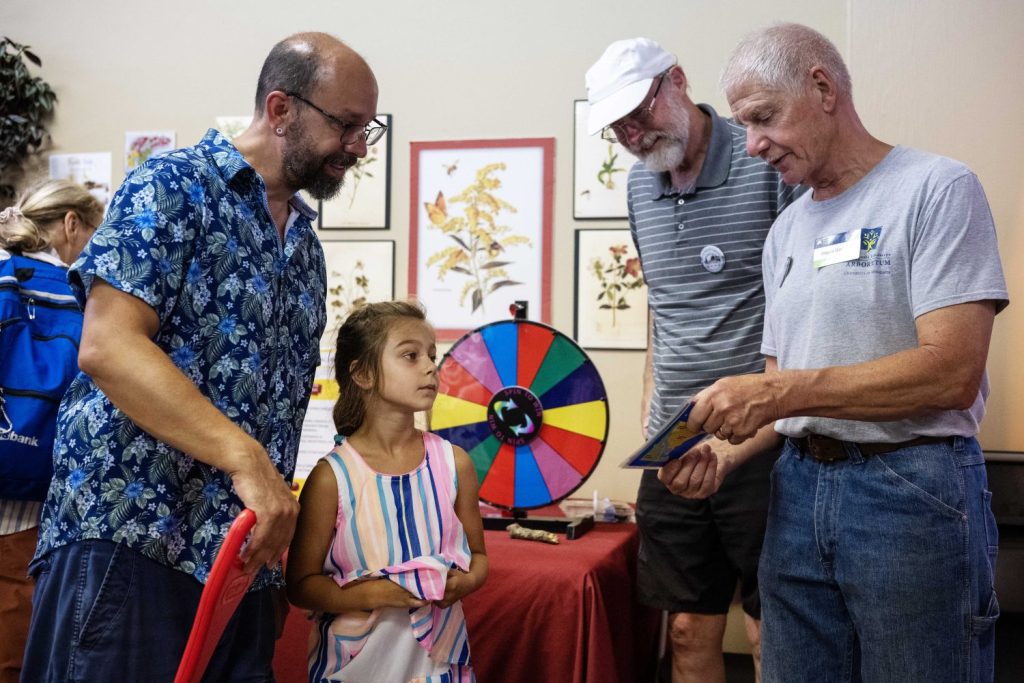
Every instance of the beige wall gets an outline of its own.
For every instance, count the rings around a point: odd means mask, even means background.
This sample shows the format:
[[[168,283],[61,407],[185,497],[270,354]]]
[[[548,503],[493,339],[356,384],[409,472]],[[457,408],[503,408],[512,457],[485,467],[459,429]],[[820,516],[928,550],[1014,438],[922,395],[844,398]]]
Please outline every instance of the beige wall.
[[[624,227],[624,222],[572,220],[572,100],[584,97],[583,72],[611,40],[645,34],[677,53],[688,74],[694,98],[728,111],[715,83],[722,63],[743,33],[776,20],[797,20],[823,30],[849,59],[859,108],[869,129],[888,141],[909,144],[959,158],[977,170],[988,192],[997,221],[1012,297],[1022,294],[1021,239],[1017,232],[1024,210],[1020,166],[1002,151],[1021,148],[1024,95],[1018,71],[1024,60],[1024,6],[1016,0],[930,1],[820,0],[616,3],[598,0],[395,2],[205,2],[185,0],[172,4],[146,2],[5,0],[0,7],[1,33],[32,46],[44,61],[43,74],[61,98],[52,133],[56,152],[113,151],[115,183],[121,181],[123,136],[127,130],[174,129],[181,145],[197,140],[217,115],[250,113],[259,66],[272,43],[295,30],[327,30],[346,40],[369,60],[381,84],[380,110],[394,114],[391,232],[331,233],[334,238],[389,238],[397,241],[397,292],[406,292],[410,141],[477,138],[556,137],[553,303],[553,325],[572,333],[574,229],[581,227]],[[609,392],[612,426],[603,462],[580,491],[632,500],[638,477],[616,465],[638,443],[641,352],[593,352]],[[982,440],[988,448],[1024,450],[1024,421],[1012,418],[1021,409],[1024,372],[1014,361],[1010,339],[1019,338],[1024,318],[1019,302],[999,317],[990,362],[994,388]]]
[[[1024,167],[1014,159],[1024,143],[1024,87],[1020,73],[1024,62],[1024,4],[1017,0],[971,0],[967,3],[935,0],[852,0],[849,4],[849,61],[858,108],[868,129],[884,140],[919,147],[961,160],[979,175],[995,217],[1003,265],[1013,304],[996,318],[988,365],[992,389],[980,438],[985,449],[1024,451],[1024,365],[1020,359],[1024,321]]]

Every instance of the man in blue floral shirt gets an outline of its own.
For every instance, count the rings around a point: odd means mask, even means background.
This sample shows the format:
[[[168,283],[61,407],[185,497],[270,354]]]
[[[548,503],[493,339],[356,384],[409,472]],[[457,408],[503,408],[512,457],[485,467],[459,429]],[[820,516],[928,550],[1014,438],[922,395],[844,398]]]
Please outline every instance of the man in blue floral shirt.
[[[274,588],[281,583],[279,561],[293,534],[298,506],[289,487],[325,322],[325,269],[323,252],[310,224],[316,215],[295,193],[302,188],[319,200],[337,193],[344,175],[384,132],[375,118],[378,85],[361,56],[330,35],[315,33],[292,36],[273,48],[260,73],[253,124],[232,142],[211,129],[198,145],[152,159],[130,175],[114,197],[106,219],[71,272],[72,285],[85,311],[78,375],[61,405],[54,457],[55,473],[44,508],[32,573],[38,578],[23,680],[171,680],[183,651],[202,587],[227,528],[243,506],[256,511],[258,523],[243,555],[248,572],[260,572],[207,669],[213,680],[271,681],[274,634]]]

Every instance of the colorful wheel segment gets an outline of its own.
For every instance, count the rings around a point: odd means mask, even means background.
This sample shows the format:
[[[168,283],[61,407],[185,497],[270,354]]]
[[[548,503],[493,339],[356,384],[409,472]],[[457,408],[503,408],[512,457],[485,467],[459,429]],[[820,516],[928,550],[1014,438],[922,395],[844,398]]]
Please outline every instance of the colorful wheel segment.
[[[461,337],[443,357],[439,367],[439,391],[431,415],[431,430],[465,449],[473,460],[480,484],[480,498],[489,504],[508,509],[531,509],[557,502],[577,489],[596,467],[605,446],[608,428],[608,407],[603,381],[584,351],[569,338],[547,325],[523,320],[510,320],[488,324]]]

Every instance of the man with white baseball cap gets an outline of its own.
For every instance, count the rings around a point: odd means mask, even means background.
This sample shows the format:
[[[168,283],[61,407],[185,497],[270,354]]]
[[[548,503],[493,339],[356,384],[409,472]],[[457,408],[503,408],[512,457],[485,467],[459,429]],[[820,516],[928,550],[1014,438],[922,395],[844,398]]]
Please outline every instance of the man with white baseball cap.
[[[629,223],[647,281],[651,325],[643,384],[642,423],[645,438],[655,434],[691,396],[721,377],[762,371],[765,362],[760,352],[764,306],[760,252],[773,219],[796,197],[771,167],[746,154],[744,128],[718,116],[711,106],[693,103],[687,92],[687,77],[674,56],[651,39],[637,38],[614,42],[587,72],[588,132],[619,143],[640,159],[628,176]],[[671,493],[653,469],[644,472],[637,498],[637,519],[642,539],[638,563],[638,593],[643,603],[669,612],[673,681],[725,682],[721,649],[727,613],[739,582],[755,664],[759,668],[759,617],[757,568],[767,512],[770,468],[776,457],[757,457],[732,470],[717,492],[703,500],[681,498]],[[711,439],[709,447],[726,459],[738,448],[723,440]],[[756,438],[742,445],[744,453],[759,446]]]
[[[645,38],[614,42],[598,62],[587,72],[586,79],[590,109],[587,134],[592,135],[633,111],[647,95],[651,85],[656,78],[676,64],[676,59],[653,41]]]

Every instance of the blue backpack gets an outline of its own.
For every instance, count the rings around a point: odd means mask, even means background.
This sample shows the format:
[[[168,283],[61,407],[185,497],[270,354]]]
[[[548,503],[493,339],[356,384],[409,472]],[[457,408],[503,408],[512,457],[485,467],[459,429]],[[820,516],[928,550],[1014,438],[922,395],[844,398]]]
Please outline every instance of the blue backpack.
[[[16,255],[0,249],[0,499],[44,500],[52,473],[52,452],[58,407],[65,391],[77,372],[77,355],[82,325],[82,313],[67,283],[67,269],[43,259]]]

